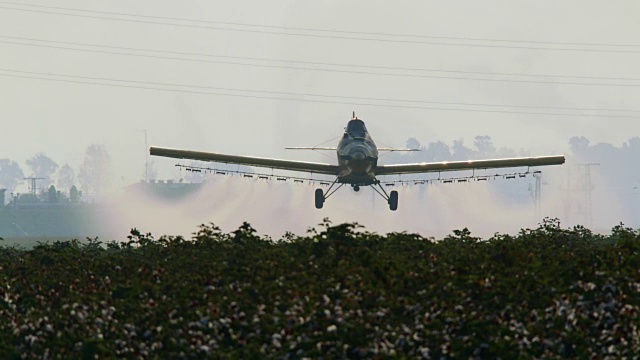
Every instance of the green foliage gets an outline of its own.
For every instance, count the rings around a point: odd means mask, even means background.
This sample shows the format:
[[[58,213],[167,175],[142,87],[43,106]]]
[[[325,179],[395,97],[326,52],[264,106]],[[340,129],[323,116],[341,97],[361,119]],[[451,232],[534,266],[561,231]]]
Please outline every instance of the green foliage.
[[[84,159],[80,167],[78,178],[82,186],[82,191],[89,192],[100,193],[108,189],[110,185],[110,174],[112,166],[112,161],[105,145],[90,144],[86,149]]]
[[[65,192],[71,190],[69,189],[75,188],[74,184],[75,180],[75,172],[68,164],[64,164],[58,171],[57,180],[57,184],[58,188]],[[73,198],[73,192],[72,190],[69,197]],[[76,191],[77,193],[77,188]]]
[[[6,188],[9,193],[13,192],[18,184],[22,181],[24,177],[24,173],[20,167],[16,162],[9,159],[0,159],[0,188]]]
[[[42,186],[48,187],[51,183],[51,177],[56,171],[59,167],[57,163],[47,156],[42,153],[38,153],[26,161],[27,166],[31,169],[33,177],[42,178]]]
[[[535,229],[523,229],[517,236],[496,234],[486,241],[473,236],[468,229],[460,229],[440,241],[408,233],[374,234],[353,223],[334,225],[326,219],[304,237],[288,233],[278,242],[258,235],[248,222],[227,235],[214,224],[202,224],[191,238],[155,236],[133,228],[125,241],[104,243],[97,238],[65,241],[40,241],[31,249],[0,246],[0,355],[4,358],[41,358],[54,353],[66,358],[395,358],[589,358],[593,353],[605,358],[631,358],[640,352],[640,334],[637,326],[640,312],[640,232],[620,225],[607,236],[598,235],[583,227],[563,229],[557,219],[546,219]]]

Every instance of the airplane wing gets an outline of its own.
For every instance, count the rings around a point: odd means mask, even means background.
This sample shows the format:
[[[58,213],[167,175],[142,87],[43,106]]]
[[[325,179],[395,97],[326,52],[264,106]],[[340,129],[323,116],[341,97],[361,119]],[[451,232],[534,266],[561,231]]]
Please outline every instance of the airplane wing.
[[[412,152],[421,151],[421,149],[407,149],[389,148],[377,148],[378,151],[393,152]]]
[[[462,170],[487,169],[497,168],[520,167],[530,167],[539,166],[558,165],[562,164],[566,161],[563,155],[556,156],[529,157],[517,158],[495,159],[462,161],[406,164],[380,165],[376,167],[375,171],[376,175],[387,175],[451,171]]]
[[[285,147],[285,149],[290,150],[326,150],[335,151],[338,149],[335,147]],[[409,152],[422,151],[419,149],[409,149],[387,148],[377,148],[378,151],[393,152]]]
[[[338,149],[335,147],[285,147],[286,150],[320,150],[335,151]]]
[[[221,154],[216,153],[185,150],[156,147],[150,147],[150,155],[157,156],[181,159],[187,159],[203,161],[238,164],[286,170],[309,172],[324,174],[338,175],[340,169],[337,165],[318,163],[277,159]]]

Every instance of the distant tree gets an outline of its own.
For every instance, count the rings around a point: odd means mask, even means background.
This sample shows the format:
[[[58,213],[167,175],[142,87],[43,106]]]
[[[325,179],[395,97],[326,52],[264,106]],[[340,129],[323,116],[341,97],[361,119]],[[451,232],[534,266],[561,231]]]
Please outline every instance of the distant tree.
[[[111,159],[104,145],[99,145],[93,144],[88,146],[85,152],[85,156],[83,162],[80,167],[78,178],[81,184],[83,191],[87,192],[100,193],[106,191],[111,183],[111,168],[112,166]]]
[[[452,156],[454,160],[467,160],[472,159],[476,156],[473,150],[464,146],[464,142],[462,138],[458,140],[454,140],[452,148],[453,152]]]
[[[0,159],[0,188],[6,188],[8,192],[13,192],[19,183],[23,181],[24,177],[24,173],[18,164],[14,161],[7,159]]]
[[[417,139],[413,138],[409,138],[406,143],[406,147],[409,149],[419,149],[421,148],[421,144],[420,143]]]
[[[44,178],[39,183],[46,188],[51,185],[52,181],[51,176],[54,174],[58,167],[58,164],[56,163],[50,158],[42,153],[39,153],[34,156],[26,161],[27,166],[31,169],[31,176],[40,178]]]
[[[632,137],[634,138],[630,138],[625,144],[625,148],[628,148],[630,151],[635,152],[640,152],[640,137]]]
[[[514,153],[517,155],[515,156],[528,157],[532,156],[532,154],[530,150],[529,149],[521,148],[520,149],[520,150]]]
[[[48,190],[47,196],[49,204],[50,203],[57,203],[59,200],[59,195],[54,185],[51,185]]]
[[[476,148],[480,157],[485,158],[493,156],[496,150],[493,144],[490,136],[476,136],[474,141],[474,145]]]
[[[451,152],[449,146],[441,141],[440,141],[434,143],[430,143],[425,151],[424,150],[426,158],[424,161],[434,162],[432,161],[446,161],[451,160]]]
[[[529,156],[526,154],[518,154],[518,152],[510,148],[504,147],[501,148],[495,151],[494,156],[497,158],[509,158],[521,156]]]
[[[69,194],[69,198],[72,203],[78,203],[80,199],[80,194],[76,186],[74,184],[70,189]]]
[[[75,174],[72,168],[68,164],[64,164],[58,172],[57,181],[57,185],[59,189],[62,189],[62,191],[66,191],[71,188],[74,184],[75,180]]]
[[[619,161],[620,162],[626,165],[631,164],[638,164],[640,157],[640,137],[633,137],[626,142],[623,151],[623,155]],[[636,165],[637,166],[626,166],[626,170],[629,174],[629,176],[636,180],[634,186],[637,190],[640,183],[640,167]]]
[[[569,143],[572,151],[574,155],[578,155],[577,156],[585,154],[585,153],[589,148],[590,142],[587,138],[583,137],[573,136],[575,137],[570,138]]]

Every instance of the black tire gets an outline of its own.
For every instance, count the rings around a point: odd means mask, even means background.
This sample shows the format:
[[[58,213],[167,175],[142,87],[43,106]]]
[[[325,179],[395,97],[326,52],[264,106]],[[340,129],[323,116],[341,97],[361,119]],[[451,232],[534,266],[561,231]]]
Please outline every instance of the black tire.
[[[323,191],[322,189],[316,189],[315,194],[315,206],[317,209],[321,209],[323,206],[325,200],[324,196]]]
[[[391,211],[396,211],[398,206],[398,192],[396,191],[391,191],[390,194],[388,202],[389,206]]]

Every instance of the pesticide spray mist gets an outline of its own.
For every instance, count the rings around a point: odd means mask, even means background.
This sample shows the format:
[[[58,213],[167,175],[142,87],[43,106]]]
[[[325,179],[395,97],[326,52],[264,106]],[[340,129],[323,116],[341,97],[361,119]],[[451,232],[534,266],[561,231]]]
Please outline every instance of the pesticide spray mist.
[[[347,185],[327,199],[323,209],[314,209],[314,191],[318,185],[274,181],[236,176],[211,176],[198,190],[177,200],[167,200],[141,188],[130,192],[118,202],[111,220],[112,227],[123,231],[115,235],[122,239],[134,227],[157,236],[164,235],[179,235],[190,237],[200,224],[214,223],[227,233],[235,230],[244,222],[251,224],[259,233],[279,240],[287,231],[303,236],[309,228],[316,227],[327,217],[333,224],[348,222],[363,225],[364,230],[384,234],[391,232],[408,232],[439,239],[457,229],[468,228],[474,236],[489,237],[496,233],[515,233],[524,228],[536,227],[544,217],[562,218],[565,207],[565,200],[557,196],[545,198],[537,214],[531,201],[512,203],[506,202],[495,194],[500,191],[500,184],[494,185],[487,182],[398,186],[386,189],[399,191],[399,206],[397,212],[390,211],[386,201],[367,186],[356,193]],[[522,191],[527,191],[528,183],[522,182]]]

